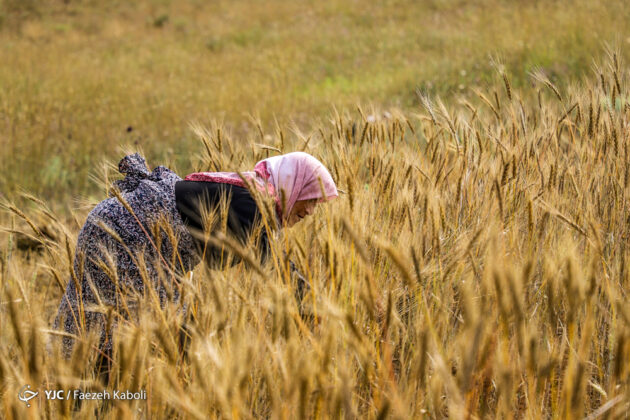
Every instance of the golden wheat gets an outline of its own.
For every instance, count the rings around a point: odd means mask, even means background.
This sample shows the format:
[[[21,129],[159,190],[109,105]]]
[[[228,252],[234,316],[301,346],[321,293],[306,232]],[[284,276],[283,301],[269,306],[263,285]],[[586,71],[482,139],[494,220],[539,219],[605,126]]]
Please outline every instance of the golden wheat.
[[[272,135],[259,122],[239,143],[222,127],[193,126],[203,149],[196,170],[244,169],[271,153],[305,150],[324,161],[346,195],[319,207],[315,216],[272,241],[272,261],[261,266],[249,251],[252,244],[240,244],[218,232],[210,240],[244,260],[226,271],[211,271],[200,265],[193,275],[173,281],[173,273],[160,273],[161,281],[177,288],[180,300],[162,305],[151,287],[120,313],[101,305],[109,326],[115,323],[112,382],[104,386],[95,372],[97,338],[92,333],[79,338],[70,362],[46,345],[54,334],[48,327],[68,277],[72,282],[72,246],[78,226],[61,218],[36,197],[29,197],[35,207],[27,211],[6,202],[7,238],[2,254],[0,316],[2,325],[0,353],[0,405],[3,417],[91,418],[96,412],[103,418],[324,418],[344,416],[366,418],[471,417],[530,418],[621,417],[629,415],[630,314],[628,310],[628,149],[630,145],[627,75],[616,51],[595,78],[562,92],[541,70],[532,75],[546,89],[527,92],[510,83],[509,75],[499,71],[495,87],[459,101],[461,107],[421,94],[422,112],[411,116],[391,109],[335,113],[328,124],[305,134],[278,126]],[[146,390],[147,400],[83,401],[82,405],[45,399],[43,389]],[[292,258],[311,285],[303,310],[297,307],[287,259]],[[25,232],[44,246],[43,250],[17,251],[17,232]],[[26,383],[41,391],[28,408],[16,395]],[[275,223],[269,202],[256,196],[267,227]],[[186,324],[187,350],[178,344],[182,324]],[[59,234],[54,239],[44,234],[44,226]],[[165,225],[161,227],[171,242],[176,240]],[[112,260],[101,268],[111,270]]]

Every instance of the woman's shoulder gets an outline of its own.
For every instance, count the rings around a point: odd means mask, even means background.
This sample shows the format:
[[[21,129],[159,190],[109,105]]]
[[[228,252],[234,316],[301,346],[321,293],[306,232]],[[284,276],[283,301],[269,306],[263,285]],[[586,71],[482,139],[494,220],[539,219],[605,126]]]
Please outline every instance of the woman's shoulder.
[[[228,200],[231,211],[246,217],[254,217],[258,212],[258,208],[255,200],[250,192],[247,188],[229,183],[224,183],[201,181],[183,180],[175,183],[175,198],[178,205],[182,205],[197,207],[200,203],[213,204],[217,204],[223,199]]]
[[[207,200],[215,201],[224,196],[231,197],[231,202],[235,197],[239,200],[249,200],[255,202],[247,188],[231,184],[231,183],[188,180],[180,180],[175,183],[175,195],[177,200],[188,200],[193,199],[198,200],[203,197]]]

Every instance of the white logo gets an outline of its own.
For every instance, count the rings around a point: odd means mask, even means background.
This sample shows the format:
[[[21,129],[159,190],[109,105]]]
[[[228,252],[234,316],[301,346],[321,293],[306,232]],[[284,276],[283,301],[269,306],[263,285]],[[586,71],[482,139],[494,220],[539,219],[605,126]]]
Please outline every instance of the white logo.
[[[36,392],[30,391],[30,385],[25,385],[25,386],[21,388],[20,392],[18,394],[18,398],[22,401],[26,403],[27,407],[31,407],[29,401],[38,395],[38,392]]]

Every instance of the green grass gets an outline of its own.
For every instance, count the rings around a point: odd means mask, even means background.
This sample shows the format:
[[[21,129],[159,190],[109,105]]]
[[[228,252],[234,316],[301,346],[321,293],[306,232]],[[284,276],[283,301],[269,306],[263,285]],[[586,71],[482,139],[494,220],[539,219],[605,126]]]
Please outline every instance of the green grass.
[[[20,187],[67,206],[71,197],[95,194],[98,187],[88,179],[104,158],[112,160],[120,156],[119,145],[140,145],[151,159],[174,165],[183,173],[192,170],[191,156],[201,149],[187,126],[190,121],[223,121],[237,138],[252,129],[249,116],[256,115],[271,132],[276,118],[282,125],[292,122],[306,130],[329,116],[333,108],[353,110],[356,104],[415,111],[418,105],[417,88],[446,98],[458,96],[472,86],[484,87],[493,81],[489,55],[501,57],[517,88],[531,83],[528,72],[540,66],[560,85],[590,73],[592,59],[607,41],[625,46],[629,40],[619,38],[630,21],[630,14],[622,1],[530,2],[488,0],[474,3],[457,1],[413,1],[361,2],[323,1],[286,2],[226,1],[217,2],[183,1],[96,2],[92,1],[47,2],[6,0],[0,4],[0,63],[0,191],[11,198]]]

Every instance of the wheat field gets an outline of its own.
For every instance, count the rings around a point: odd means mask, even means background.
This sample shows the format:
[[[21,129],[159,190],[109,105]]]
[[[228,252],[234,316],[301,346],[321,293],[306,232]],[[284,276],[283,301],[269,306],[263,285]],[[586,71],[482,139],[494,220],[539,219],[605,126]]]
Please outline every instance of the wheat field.
[[[422,418],[613,419],[630,417],[630,309],[627,304],[630,211],[626,201],[630,182],[630,77],[623,34],[629,20],[625,1],[525,2],[433,0],[356,3],[332,0],[313,2],[187,1],[149,0],[127,2],[0,0],[0,63],[0,100],[0,419],[102,419],[335,418],[399,419]],[[309,152],[327,165],[341,192],[339,199],[317,206],[315,213],[271,242],[272,258],[264,266],[256,262],[250,247],[240,247],[219,231],[214,240],[247,261],[221,272],[202,266],[171,283],[181,298],[161,306],[151,288],[136,303],[131,317],[101,305],[109,322],[116,322],[111,380],[106,385],[96,373],[98,336],[80,336],[70,360],[60,356],[51,327],[62,293],[71,280],[77,234],[94,204],[105,198],[118,174],[114,166],[125,152],[144,152],[151,168],[165,163],[181,176],[194,171],[250,170],[259,159],[296,150]],[[297,304],[288,260],[293,261],[312,287],[301,309]],[[100,399],[77,402],[75,391],[101,393]],[[189,334],[186,352],[179,344],[184,323]],[[138,398],[112,398],[129,390]]]
[[[146,390],[147,400],[85,401],[78,410],[70,400],[35,399],[30,409],[16,397],[24,383],[43,389],[100,389],[93,372],[95,336],[82,337],[70,362],[44,350],[51,334],[47,321],[68,278],[78,223],[63,222],[37,197],[25,196],[37,205],[27,214],[7,202],[4,206],[11,219],[9,240],[3,253],[0,370],[2,416],[8,418],[90,418],[97,413],[104,418],[558,418],[625,418],[629,412],[630,311],[628,307],[628,208],[626,197],[630,181],[628,76],[617,52],[608,50],[608,59],[595,67],[595,76],[560,90],[540,71],[532,72],[533,87],[516,89],[499,61],[495,66],[494,89],[476,92],[451,104],[420,93],[421,111],[410,113],[358,109],[332,115],[327,123],[307,134],[280,132],[272,144],[263,144],[268,135],[263,129],[251,131],[245,142],[234,142],[220,126],[195,126],[200,142],[200,169],[246,168],[275,149],[307,150],[325,162],[343,192],[338,200],[319,206],[314,217],[273,243],[274,259],[266,266],[238,265],[226,271],[209,271],[199,266],[191,278],[181,279],[181,301],[162,308],[148,295],[135,318],[116,329],[113,378],[107,389]],[[310,317],[299,316],[284,252],[295,262],[313,286],[305,304]],[[185,358],[176,345],[183,303],[194,309],[195,322],[190,325],[191,345]],[[19,230],[43,246],[39,252],[22,253],[16,247]]]

